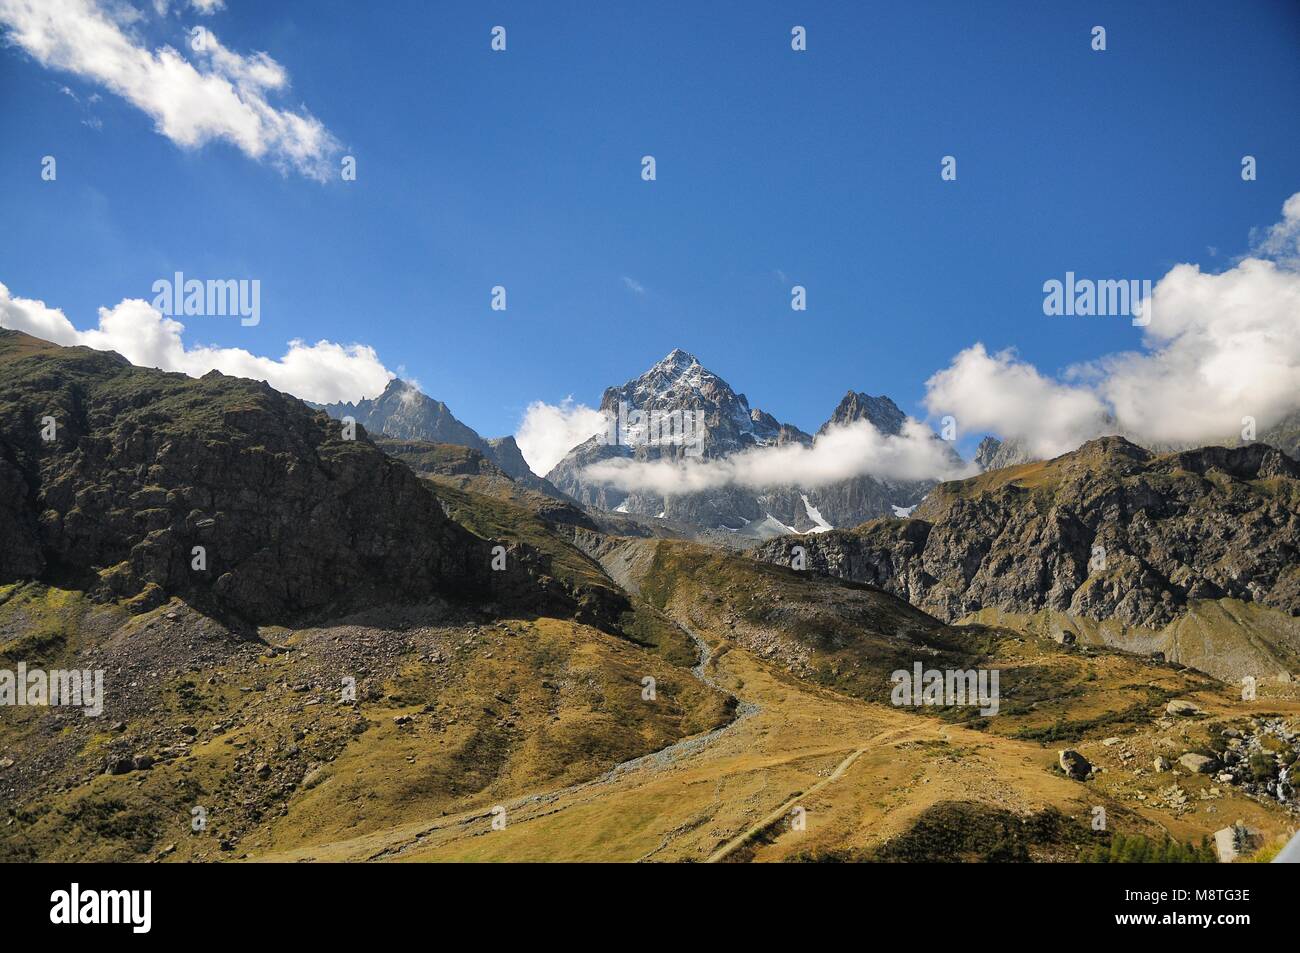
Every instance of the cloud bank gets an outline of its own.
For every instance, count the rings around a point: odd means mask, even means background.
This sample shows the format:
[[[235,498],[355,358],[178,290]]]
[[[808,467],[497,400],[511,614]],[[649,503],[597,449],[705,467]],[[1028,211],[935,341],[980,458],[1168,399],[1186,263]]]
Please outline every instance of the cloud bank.
[[[648,492],[667,497],[737,486],[757,490],[789,486],[813,489],[862,475],[887,480],[959,479],[976,472],[972,466],[964,463],[925,424],[909,418],[898,436],[882,434],[864,420],[829,428],[809,447],[799,444],[756,448],[719,459],[675,461],[671,460],[639,461],[623,458],[594,463],[584,470],[586,479],[614,486],[625,492]]]
[[[196,148],[211,140],[227,140],[251,158],[322,181],[334,174],[332,160],[341,148],[321,122],[305,112],[277,108],[268,101],[268,94],[287,92],[289,83],[286,70],[264,52],[244,56],[227,49],[205,27],[203,49],[195,51],[188,35],[184,44],[193,54],[192,61],[167,44],[152,51],[132,33],[142,14],[130,7],[91,0],[0,0],[0,24],[6,28],[6,37],[43,66],[71,73],[107,89],[153,118],[157,131],[183,148]],[[207,15],[221,8],[220,2],[197,2],[194,9]]]
[[[386,368],[371,347],[357,344],[343,345],[324,340],[311,344],[294,339],[279,360],[255,355],[243,349],[205,346],[186,348],[181,339],[184,324],[163,316],[143,299],[125,299],[113,308],[100,308],[97,328],[80,332],[59,309],[49,308],[43,301],[13,297],[7,287],[0,282],[0,328],[22,331],[64,346],[82,345],[97,349],[117,351],[137,366],[152,367],[198,377],[214,369],[229,375],[265,381],[274,388],[317,403],[357,400],[359,395],[377,396],[395,375]]]
[[[1090,391],[1053,381],[1029,364],[1018,360],[1011,349],[989,355],[981,342],[960,352],[946,369],[933,375],[927,382],[926,407],[935,415],[953,414],[963,431],[992,431],[1007,439],[1021,440],[1033,456],[1052,457],[1075,448],[1105,428],[1106,408],[1100,397]]]
[[[1010,351],[989,354],[981,343],[965,349],[927,382],[926,408],[933,414],[953,414],[964,431],[986,430],[1024,442],[1035,455],[1051,456],[1073,449],[1086,439],[1106,433],[1121,433],[1142,444],[1161,445],[1218,443],[1239,433],[1247,416],[1263,431],[1300,407],[1300,192],[1286,201],[1281,221],[1257,236],[1251,253],[1220,274],[1203,273],[1195,264],[1177,264],[1154,287],[1151,323],[1144,329],[1141,351],[1121,353],[1067,368],[1057,379],[1045,375]]]

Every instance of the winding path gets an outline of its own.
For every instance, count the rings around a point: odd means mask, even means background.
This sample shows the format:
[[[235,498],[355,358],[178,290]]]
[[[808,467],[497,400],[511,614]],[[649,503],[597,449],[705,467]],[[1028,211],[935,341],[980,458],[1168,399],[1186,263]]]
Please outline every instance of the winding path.
[[[706,640],[687,624],[673,620],[694,643],[699,651],[699,662],[690,670],[692,675],[707,687],[736,700],[736,716],[729,722],[704,734],[687,738],[661,749],[618,764],[597,777],[587,781],[546,792],[515,798],[503,805],[511,824],[522,823],[551,815],[584,801],[578,800],[548,811],[536,811],[522,818],[513,817],[514,812],[552,805],[561,799],[610,785],[641,769],[659,771],[685,756],[701,752],[763,709],[755,703],[741,698],[720,684],[709,671],[714,652]],[[387,846],[368,856],[366,860],[382,860],[399,856],[418,846],[432,834],[452,828],[479,825],[493,816],[492,810],[475,812],[444,819],[444,823],[433,824],[396,844]]]

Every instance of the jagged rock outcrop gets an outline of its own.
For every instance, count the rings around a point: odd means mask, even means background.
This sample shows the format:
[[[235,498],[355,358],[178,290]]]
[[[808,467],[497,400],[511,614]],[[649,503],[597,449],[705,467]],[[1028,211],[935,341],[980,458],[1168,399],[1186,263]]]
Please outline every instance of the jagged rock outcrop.
[[[598,525],[585,511],[573,503],[524,488],[479,451],[459,445],[378,438],[374,443],[384,452],[406,464],[416,474],[433,478],[450,478],[453,485],[499,498],[514,500],[552,526],[576,526],[596,531]]]
[[[527,463],[513,436],[491,438],[486,441],[489,451],[486,456],[515,482],[520,485],[551,497],[559,501],[570,504],[576,503],[571,498],[556,487],[551,481],[534,473]]]
[[[988,608],[1026,614],[1047,608],[1092,620],[1116,619],[1131,626],[1160,627],[1172,621],[1194,599],[1234,598],[1300,615],[1300,463],[1261,443],[1237,449],[1214,447],[1157,456],[1118,437],[1106,437],[1049,462],[1021,465],[938,486],[909,520],[875,520],[852,531],[773,540],[756,551],[756,557],[790,566],[793,546],[804,546],[808,569],[877,585],[948,621]]]
[[[534,474],[528,466],[513,436],[491,438],[486,441],[491,451],[490,457],[496,465],[512,478],[517,481],[524,480],[543,480]]]
[[[343,440],[338,423],[262,383],[210,373],[200,379],[134,367],[115,353],[58,347],[17,332],[0,332],[0,530],[0,582],[36,578],[147,608],[171,594],[214,613],[256,622],[276,622],[389,602],[421,601],[437,594],[507,600],[539,598],[549,583],[541,566],[530,575],[518,566],[529,559],[522,551],[509,572],[491,572],[489,544],[448,519],[429,485],[375,447],[362,431],[356,440]],[[43,440],[43,422],[53,421],[54,440]],[[195,547],[201,547],[206,568],[195,568]]]
[[[457,419],[445,403],[431,398],[406,381],[393,378],[379,397],[354,403],[342,402],[318,406],[336,420],[349,415],[370,433],[405,440],[417,440],[466,446],[490,456],[488,444],[472,429]]]
[[[818,435],[823,434],[833,426],[842,426],[861,420],[871,423],[876,429],[885,434],[896,435],[900,433],[907,417],[899,407],[887,396],[872,397],[864,393],[849,391],[837,406],[831,417],[818,429]]]

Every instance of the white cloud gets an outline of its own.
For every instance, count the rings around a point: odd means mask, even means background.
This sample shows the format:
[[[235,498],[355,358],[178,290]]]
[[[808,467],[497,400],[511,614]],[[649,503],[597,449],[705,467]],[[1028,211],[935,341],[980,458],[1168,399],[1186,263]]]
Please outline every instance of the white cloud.
[[[201,16],[210,16],[225,9],[225,0],[188,0],[188,7]],[[159,16],[166,16],[171,6],[171,0],[152,0],[152,4],[155,11]],[[181,6],[185,6],[185,0],[182,0]]]
[[[343,345],[324,340],[311,344],[294,339],[280,359],[257,356],[244,349],[206,346],[186,347],[182,341],[183,324],[163,316],[143,299],[125,299],[113,308],[100,308],[97,328],[80,332],[59,309],[50,308],[42,301],[12,297],[7,287],[0,283],[0,327],[22,331],[64,346],[82,345],[102,350],[114,350],[138,366],[159,368],[198,377],[214,369],[229,375],[266,381],[274,388],[317,403],[355,400],[380,394],[394,375],[384,366],[371,346]]]
[[[139,14],[133,8],[88,0],[0,0],[0,23],[7,27],[7,37],[45,67],[68,72],[101,85],[151,116],[159,132],[183,148],[196,148],[212,140],[228,140],[251,158],[268,161],[282,170],[290,169],[322,181],[333,174],[333,159],[340,145],[319,120],[306,113],[276,108],[267,101],[267,92],[285,92],[289,83],[284,69],[264,52],[243,56],[227,49],[207,30],[205,51],[195,53],[193,63],[172,47],[165,45],[151,51],[131,33]],[[208,3],[203,13],[220,8]]]
[[[50,308],[41,300],[27,299],[12,297],[7,287],[0,282],[0,327],[21,331],[63,346],[73,346],[80,343],[79,333],[61,310]]]
[[[1105,428],[1106,408],[1101,399],[1089,390],[1056,382],[1041,375],[1032,365],[1019,360],[1011,349],[989,355],[981,342],[960,352],[947,368],[927,380],[926,406],[934,416],[952,414],[963,432],[991,430],[1005,439],[1020,439],[1034,456],[1052,457],[1073,449]]]
[[[1249,257],[1222,274],[1205,274],[1195,265],[1177,265],[1157,285],[1154,294],[1154,318],[1144,337],[1149,352],[1121,354],[1098,363],[1099,381],[1094,385],[1112,407],[1121,431],[1156,443],[1221,441],[1238,433],[1246,416],[1254,417],[1260,430],[1270,426],[1300,406],[1300,273],[1267,260]]]
[[[634,279],[627,276],[623,276],[622,281],[628,289],[638,295],[642,295],[646,294],[646,290],[644,286]]]
[[[949,367],[929,379],[926,406],[934,414],[953,414],[965,430],[990,430],[1003,437],[1024,439],[1038,456],[1068,451],[1090,436],[1117,432],[1153,445],[1218,443],[1238,435],[1247,416],[1262,431],[1300,407],[1300,192],[1287,199],[1282,221],[1256,237],[1252,254],[1220,274],[1203,273],[1195,264],[1176,265],[1154,286],[1151,323],[1144,329],[1143,350],[1117,354],[1067,369],[1058,381],[1047,377],[1009,352],[989,355],[980,344],[959,353]]]
[[[1269,228],[1262,235],[1257,232],[1252,234],[1254,253],[1259,257],[1274,260],[1290,270],[1300,270],[1300,193],[1295,193],[1284,203],[1282,220]]]
[[[798,443],[752,449],[723,458],[640,461],[622,458],[598,462],[584,469],[585,478],[617,487],[625,492],[648,492],[667,497],[737,486],[755,490],[791,486],[810,489],[865,475],[888,480],[958,479],[976,472],[953,454],[951,448],[922,423],[909,419],[898,436],[882,434],[864,420],[830,428],[816,439],[811,448]]]
[[[528,406],[514,437],[525,460],[534,473],[544,476],[572,449],[605,428],[606,418],[597,410],[576,402],[569,396],[557,406],[536,400]]]

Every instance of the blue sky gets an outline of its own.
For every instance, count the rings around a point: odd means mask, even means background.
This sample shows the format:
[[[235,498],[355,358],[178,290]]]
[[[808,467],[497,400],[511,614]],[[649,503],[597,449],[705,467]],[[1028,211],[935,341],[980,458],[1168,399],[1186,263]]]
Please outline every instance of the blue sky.
[[[0,279],[12,294],[60,308],[79,329],[94,326],[97,308],[151,295],[153,281],[173,274],[261,279],[262,321],[254,328],[223,318],[186,318],[185,340],[279,357],[292,338],[366,344],[485,436],[513,431],[531,400],[590,402],[680,345],[780,419],[815,431],[847,388],[887,394],[921,417],[926,379],[978,340],[994,351],[1010,346],[1044,373],[1141,345],[1140,331],[1124,319],[1061,320],[1042,315],[1042,282],[1065,274],[1158,279],[1180,261],[1218,272],[1247,250],[1250,230],[1277,222],[1284,200],[1300,188],[1300,7],[1287,3],[762,3],[256,3],[238,0],[203,18],[178,0],[164,17],[139,0],[142,18],[124,28],[145,47],[185,47],[188,26],[206,23],[225,48],[247,56],[262,50],[285,70],[292,87],[269,98],[278,108],[311,114],[357,162],[357,181],[319,180],[218,139],[190,148],[157,131],[155,119],[89,77],[43,65],[18,43],[0,50]],[[792,283],[808,287],[808,311],[789,309]],[[790,50],[792,25],[807,26],[808,52]],[[40,180],[41,156],[58,157],[57,182]],[[489,310],[489,289],[507,287],[508,311]],[[507,52],[488,49],[494,24],[507,27]],[[1258,181],[1241,181],[1242,155],[1257,156]],[[957,157],[957,181],[940,181],[941,156]],[[641,155],[656,157],[658,181],[640,180]],[[1090,29],[1106,27],[1107,51],[1090,49]]]

